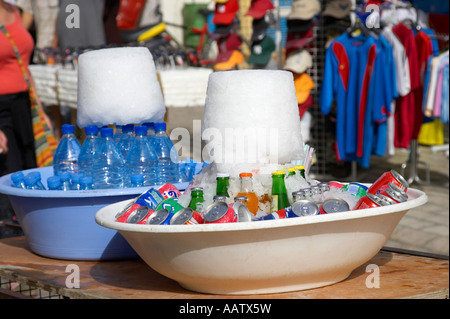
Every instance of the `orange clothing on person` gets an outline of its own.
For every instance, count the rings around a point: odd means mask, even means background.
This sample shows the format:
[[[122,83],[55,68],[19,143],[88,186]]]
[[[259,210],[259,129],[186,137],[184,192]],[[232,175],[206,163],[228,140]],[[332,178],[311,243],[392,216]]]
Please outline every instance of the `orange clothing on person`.
[[[9,39],[0,31],[0,95],[10,94],[27,91],[28,87],[18,62],[12,45]],[[4,25],[7,30],[16,43],[25,67],[27,68],[34,48],[34,42],[32,37],[28,31],[23,26],[18,12],[14,10],[15,20],[10,24]]]

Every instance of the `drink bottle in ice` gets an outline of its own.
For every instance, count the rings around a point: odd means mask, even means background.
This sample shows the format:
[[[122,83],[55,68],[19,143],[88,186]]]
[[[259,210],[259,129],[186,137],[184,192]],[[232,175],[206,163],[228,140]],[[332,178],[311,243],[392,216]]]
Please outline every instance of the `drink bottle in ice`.
[[[78,159],[81,147],[79,142],[74,134],[75,129],[74,125],[64,124],[62,127],[61,131],[63,135],[59,143],[54,155],[53,161],[54,175],[58,175],[62,172],[66,172],[73,173],[78,171]]]
[[[240,176],[240,180],[241,184],[240,191],[237,196],[246,196],[247,198],[247,203],[246,205],[249,211],[254,215],[256,215],[258,211],[259,203],[258,197],[254,191],[252,177],[253,177],[252,173],[242,173],[238,176]]]
[[[168,182],[171,183],[177,183],[179,174],[178,164],[179,160],[177,151],[172,142],[166,133],[167,128],[166,123],[155,123],[155,130],[154,147],[156,152],[158,156],[158,183],[163,184]]]
[[[95,157],[95,155],[98,150],[99,137],[98,136],[98,128],[95,126],[87,126],[85,129],[85,133],[86,137],[81,147],[79,156],[78,161],[78,172],[84,176],[92,176],[93,165],[93,161]]]

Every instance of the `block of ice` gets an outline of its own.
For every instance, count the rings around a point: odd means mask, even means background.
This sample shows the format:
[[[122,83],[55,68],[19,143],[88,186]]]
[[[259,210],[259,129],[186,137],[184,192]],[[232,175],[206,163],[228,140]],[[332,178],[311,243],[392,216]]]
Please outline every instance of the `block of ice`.
[[[78,81],[78,100],[77,123],[81,129],[89,125],[101,126],[111,124],[119,125],[134,124],[141,124],[145,122],[159,122],[163,121],[165,113],[164,101],[160,85],[157,79],[155,65],[151,54],[147,48],[136,47],[134,48],[111,48],[92,51],[82,54],[79,58]]]
[[[218,170],[222,172],[239,171],[250,171],[273,164],[284,164],[289,163],[293,160],[304,160],[304,146],[301,131],[301,126],[292,72],[273,70],[242,70],[212,73],[209,77],[202,130],[202,137],[206,142],[206,149],[209,153]]]

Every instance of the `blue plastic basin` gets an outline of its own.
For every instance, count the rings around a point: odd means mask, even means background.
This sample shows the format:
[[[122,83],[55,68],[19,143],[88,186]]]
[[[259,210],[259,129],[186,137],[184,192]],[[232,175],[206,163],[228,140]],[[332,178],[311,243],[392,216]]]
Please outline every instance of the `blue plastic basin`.
[[[11,174],[0,177],[0,192],[8,196],[22,228],[29,246],[34,253],[50,258],[74,260],[99,260],[130,259],[139,257],[118,231],[99,226],[95,221],[95,215],[97,211],[104,207],[117,202],[137,197],[150,187],[103,190],[76,191],[23,190],[11,186]],[[24,174],[34,171],[40,171],[45,186],[47,178],[53,175],[53,167],[24,170]],[[174,185],[180,190],[186,190],[188,183]],[[201,165],[197,165],[197,172],[201,169]]]

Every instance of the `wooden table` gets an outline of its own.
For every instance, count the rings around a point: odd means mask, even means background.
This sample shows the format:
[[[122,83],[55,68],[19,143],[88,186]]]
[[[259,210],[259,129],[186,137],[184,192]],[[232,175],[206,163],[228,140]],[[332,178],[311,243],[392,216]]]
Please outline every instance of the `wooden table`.
[[[337,298],[354,299],[423,298],[448,298],[449,280],[449,265],[448,258],[429,257],[391,251],[384,249],[368,262],[358,268],[345,280],[334,285],[303,291],[276,294],[241,296],[208,295],[188,291],[182,288],[174,281],[159,274],[146,265],[142,260],[108,261],[99,262],[93,261],[72,261],[51,259],[39,256],[29,250],[24,236],[0,240],[0,278],[43,289],[59,295],[71,298],[96,299],[105,299],[109,298],[122,299],[232,299],[329,299]],[[379,269],[379,288],[368,288],[365,282],[376,283],[368,277],[375,273],[371,271],[366,272],[366,267],[371,264],[377,265]],[[66,281],[73,272],[73,265],[79,268],[79,288],[67,288]]]

